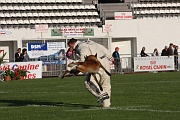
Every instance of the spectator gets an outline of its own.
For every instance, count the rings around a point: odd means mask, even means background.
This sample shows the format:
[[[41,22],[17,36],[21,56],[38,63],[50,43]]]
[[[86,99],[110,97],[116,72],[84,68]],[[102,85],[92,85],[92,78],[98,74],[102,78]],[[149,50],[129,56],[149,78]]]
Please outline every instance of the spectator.
[[[66,55],[66,57],[69,58],[72,53],[73,49],[71,47],[67,50]]]
[[[145,57],[149,56],[149,55],[145,53],[145,47],[143,47],[140,54],[142,56],[140,57]]]
[[[173,49],[173,43],[170,43],[169,48],[168,47],[167,52],[168,56],[170,56],[174,55],[174,50],[173,52],[174,47]]]
[[[69,57],[69,59],[75,60],[79,60],[80,58],[78,54],[76,53],[75,48],[72,52],[72,53]]]
[[[120,72],[120,58],[119,51],[119,47],[116,47],[114,52],[113,52],[112,56],[114,59],[115,72]]]
[[[157,48],[155,48],[153,54],[152,52],[152,56],[159,56],[159,54]]]
[[[161,56],[168,56],[168,50],[167,52],[168,48],[166,45],[165,47],[162,51]]]
[[[21,48],[18,48],[16,53],[15,54],[15,62],[22,62],[24,58],[24,57],[21,53]]]
[[[25,47],[22,51],[22,56],[24,56],[23,62],[27,62],[29,59],[29,55],[27,53],[27,49]]]
[[[174,61],[176,70],[178,70],[178,51],[179,47],[177,46],[175,46],[174,53]]]

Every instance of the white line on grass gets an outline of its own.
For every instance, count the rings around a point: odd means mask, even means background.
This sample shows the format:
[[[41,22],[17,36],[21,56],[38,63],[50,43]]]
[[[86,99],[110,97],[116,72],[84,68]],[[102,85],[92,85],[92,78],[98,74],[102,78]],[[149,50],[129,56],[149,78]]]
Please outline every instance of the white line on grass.
[[[107,108],[95,107],[91,107],[88,109],[80,109],[70,110],[66,110],[64,111],[73,112],[86,111],[90,111],[93,110],[91,111],[96,110],[114,110],[129,111],[137,111],[150,112],[154,112],[169,113],[180,113],[180,111],[176,111],[166,110],[159,110],[149,109],[139,108],[137,107],[141,107],[139,106],[136,107],[138,108],[126,107],[113,107]]]
[[[124,83],[114,83],[117,84],[143,84],[156,83],[176,83],[180,82],[180,81],[149,81],[145,82],[138,82]]]
[[[58,87],[64,87],[65,88],[70,86],[68,85],[61,85],[59,86],[55,86]],[[71,87],[80,87],[77,85],[71,85]]]
[[[46,94],[51,92],[8,92],[0,91],[0,94],[5,94],[5,93],[9,94],[13,93],[14,95],[14,93],[23,94],[35,93]]]
[[[10,92],[0,91],[0,94],[51,94],[54,92]],[[145,94],[168,94],[171,92],[138,92],[136,93]],[[60,91],[62,92],[57,92],[55,93],[65,94],[69,93],[74,94],[85,93],[83,92],[78,92],[72,91],[66,92]],[[117,91],[117,93],[123,94],[126,93],[130,93],[128,92]]]
[[[18,107],[14,107],[10,106],[12,107],[0,107],[0,109],[4,109],[15,108],[20,108]]]
[[[29,104],[25,106],[36,107],[59,107],[58,104],[54,105],[41,105],[33,104]]]
[[[138,94],[171,94],[171,92],[135,92]],[[131,93],[133,92],[128,92],[116,91],[116,93],[123,94]]]
[[[91,107],[87,109],[82,109],[84,108],[78,109],[65,110],[63,111],[72,112],[86,111],[90,111],[103,110],[113,110],[128,111],[136,111],[151,112],[166,113],[180,113],[180,111],[167,110],[163,110],[147,109],[143,108],[147,106],[130,106],[128,107],[112,107],[108,108],[96,107]],[[56,105],[41,105],[33,104],[29,104],[25,106],[14,106],[4,107],[0,107],[0,109],[14,108],[27,107],[59,107],[62,105],[58,106],[58,104]]]
[[[61,104],[58,106],[58,104],[54,105],[45,105],[31,104],[26,104],[28,105],[20,106],[12,106],[4,107],[0,107],[0,109],[5,109],[9,108],[7,109],[11,108],[9,109],[13,108],[17,108],[28,107],[60,107]]]
[[[0,94],[13,94],[11,93],[16,94],[14,93],[23,94],[32,94],[30,93],[35,94],[51,94],[53,92],[8,92],[0,91]],[[84,93],[82,92],[74,92],[70,91],[72,92],[55,92],[57,93],[61,93],[65,94],[70,93],[74,94],[75,93]]]

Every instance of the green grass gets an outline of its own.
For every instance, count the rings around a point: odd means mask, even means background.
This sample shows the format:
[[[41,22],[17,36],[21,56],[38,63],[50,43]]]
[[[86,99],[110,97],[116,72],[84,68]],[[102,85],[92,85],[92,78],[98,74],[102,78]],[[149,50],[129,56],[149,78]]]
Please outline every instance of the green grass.
[[[113,75],[111,78],[112,89],[111,104],[111,108],[107,109],[102,109],[98,103],[95,103],[97,99],[93,96],[86,90],[84,86],[84,82],[85,76],[73,77],[67,77],[62,80],[59,78],[46,78],[33,80],[17,81],[0,82],[0,120],[180,120],[180,72],[172,72],[168,73],[166,72],[162,73],[152,74],[153,73],[139,74],[133,74]]]

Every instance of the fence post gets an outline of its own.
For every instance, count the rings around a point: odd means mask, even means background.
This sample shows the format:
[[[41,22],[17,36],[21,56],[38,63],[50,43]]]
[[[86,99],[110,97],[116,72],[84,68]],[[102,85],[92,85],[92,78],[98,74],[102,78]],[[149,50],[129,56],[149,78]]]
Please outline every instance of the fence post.
[[[122,69],[122,59],[120,57],[120,74],[123,74]]]

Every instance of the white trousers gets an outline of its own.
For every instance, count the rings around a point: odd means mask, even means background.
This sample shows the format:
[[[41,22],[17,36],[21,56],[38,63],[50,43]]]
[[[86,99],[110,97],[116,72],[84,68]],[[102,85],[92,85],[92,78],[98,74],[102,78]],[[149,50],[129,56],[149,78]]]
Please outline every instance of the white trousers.
[[[88,73],[86,76],[85,85],[86,89],[90,92],[96,97],[98,98],[100,95],[106,92],[108,93],[109,97],[109,99],[105,99],[102,104],[104,108],[105,107],[110,107],[111,103],[110,102],[111,91],[110,76],[108,75],[107,74],[104,70],[100,68],[99,72],[98,73],[100,74],[96,74],[97,79],[101,86],[102,86],[103,90],[104,91],[101,91],[98,85],[93,76],[90,76]],[[106,68],[106,70],[110,71],[110,69],[109,62],[107,58],[103,58],[105,59],[101,59],[100,61],[102,65]],[[90,84],[89,82],[90,80]]]

